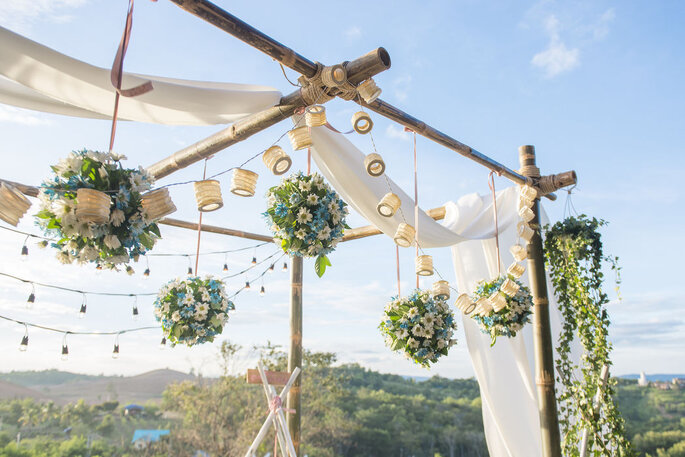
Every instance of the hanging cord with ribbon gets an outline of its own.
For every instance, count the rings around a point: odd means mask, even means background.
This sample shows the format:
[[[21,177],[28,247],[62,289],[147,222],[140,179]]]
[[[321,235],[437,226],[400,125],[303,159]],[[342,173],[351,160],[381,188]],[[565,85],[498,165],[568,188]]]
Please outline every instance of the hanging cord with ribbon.
[[[491,191],[493,199],[493,208],[495,228],[496,251],[497,255],[497,264],[498,276],[502,275],[501,274],[501,261],[499,240],[498,219],[498,215],[496,197],[495,187],[494,180],[494,175],[496,172],[498,176],[502,176],[500,172],[491,171],[488,176],[489,178],[488,185]]]
[[[200,212],[198,224],[198,233],[196,253],[195,268],[195,276],[198,276],[198,269],[200,253],[200,244],[202,229],[202,223],[203,213],[201,210]],[[206,180],[207,162],[212,156],[205,158],[204,163],[203,180]]]
[[[419,217],[418,194],[418,183],[417,160],[417,153],[416,132],[406,127],[404,128],[405,132],[409,132],[413,133],[413,154],[414,176],[414,195],[415,193],[414,217],[416,252],[417,259],[419,255]],[[419,289],[419,276],[417,272],[416,277],[416,288]]]
[[[122,89],[123,69],[123,63],[130,39],[132,27],[132,20],[134,4],[134,0],[129,0],[126,22],[124,31],[113,63],[110,75],[111,82],[116,90],[110,138],[109,151],[112,152],[114,143],[120,96],[129,97],[133,97],[141,95],[153,90],[152,82],[148,81],[140,85],[127,89]]]

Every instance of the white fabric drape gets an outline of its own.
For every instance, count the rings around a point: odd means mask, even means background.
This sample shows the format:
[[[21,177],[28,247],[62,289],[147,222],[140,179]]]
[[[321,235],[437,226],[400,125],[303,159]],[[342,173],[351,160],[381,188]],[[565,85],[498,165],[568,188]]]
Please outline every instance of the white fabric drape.
[[[0,72],[6,79],[0,79],[0,102],[24,108],[72,116],[104,119],[111,118],[115,91],[110,81],[110,70],[97,67],[69,57],[8,30],[0,27]],[[278,103],[282,94],[274,88],[255,85],[190,81],[153,76],[124,73],[122,88],[129,88],[150,80],[155,88],[150,92],[133,98],[121,97],[118,117],[123,120],[179,125],[204,125],[229,123],[247,115],[270,107]]]

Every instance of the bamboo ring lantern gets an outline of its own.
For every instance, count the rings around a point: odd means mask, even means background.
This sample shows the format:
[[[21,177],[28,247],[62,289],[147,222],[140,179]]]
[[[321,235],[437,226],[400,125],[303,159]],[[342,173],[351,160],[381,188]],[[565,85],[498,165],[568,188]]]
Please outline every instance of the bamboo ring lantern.
[[[326,108],[322,105],[313,105],[306,108],[305,115],[305,122],[308,127],[314,127],[326,125],[327,121],[325,112]]]
[[[297,150],[306,149],[312,146],[313,143],[309,132],[309,128],[305,126],[301,127],[295,128],[288,132],[288,134],[293,150]]]
[[[532,209],[534,202],[535,201],[527,199],[522,196],[519,196],[517,203],[517,210],[519,211],[523,208],[530,208]]]
[[[471,314],[476,308],[475,304],[467,294],[464,293],[459,296],[455,302],[455,306],[466,315]]]
[[[523,221],[519,221],[517,224],[517,232],[519,237],[525,241],[529,242],[533,236],[535,232],[527,223]]]
[[[422,276],[430,276],[434,274],[432,255],[421,255],[416,257],[415,262],[415,270],[417,275]]]
[[[267,149],[262,156],[263,161],[267,168],[275,175],[281,175],[288,171],[292,164],[292,160],[280,146],[275,145]]]
[[[491,312],[492,312],[493,308],[492,304],[488,298],[482,296],[476,303],[476,308],[474,312],[478,315],[485,316]]]
[[[519,193],[521,197],[527,200],[533,201],[537,198],[538,194],[537,190],[533,187],[528,185],[525,185],[520,187],[520,189]]]
[[[396,244],[402,247],[409,247],[413,244],[415,236],[415,229],[411,226],[405,223],[400,223],[393,238]]]
[[[352,117],[352,124],[353,128],[357,133],[362,134],[367,134],[372,130],[373,126],[373,122],[369,114],[362,111],[357,111]]]
[[[527,223],[531,221],[535,216],[535,215],[532,209],[527,207],[522,207],[519,211],[519,216],[523,221]]]
[[[525,267],[521,264],[515,262],[511,264],[507,270],[507,273],[516,279],[520,278],[523,274],[525,271]]]
[[[506,298],[503,294],[498,291],[491,295],[488,299],[492,305],[494,312],[498,312],[505,308],[507,303]]]
[[[141,204],[148,220],[158,220],[176,211],[177,209],[171,199],[167,188],[161,188],[145,193],[141,198]]]
[[[367,172],[370,176],[375,177],[381,176],[385,170],[385,164],[382,158],[378,153],[372,153],[367,155],[364,161],[364,164]]]
[[[381,216],[388,217],[392,217],[397,211],[401,205],[401,201],[399,197],[394,193],[390,192],[385,195],[381,200],[377,206],[377,211]]]
[[[527,256],[527,252],[525,248],[521,245],[517,244],[510,247],[510,251],[514,258],[517,262],[523,261]]]
[[[203,180],[194,183],[194,187],[198,210],[202,212],[211,212],[220,209],[223,205],[220,184],[218,180]]]
[[[0,219],[14,226],[17,226],[19,221],[25,214],[31,205],[31,203],[22,193],[12,186],[4,183],[0,183]]]
[[[367,104],[371,103],[377,99],[380,95],[382,91],[376,84],[372,77],[360,83],[357,87],[357,90],[359,94],[364,100]]]
[[[513,298],[520,289],[520,285],[508,278],[500,285],[500,291],[506,295]]]
[[[249,170],[238,168],[233,171],[230,190],[233,194],[244,197],[252,197],[255,193],[258,174]]]
[[[440,280],[433,283],[432,288],[432,295],[440,300],[448,300],[450,297],[450,290],[449,283],[444,280]]]
[[[97,224],[103,224],[109,221],[111,201],[110,197],[105,193],[94,189],[84,188],[77,189],[76,207],[75,212],[77,220],[81,222],[91,222]]]

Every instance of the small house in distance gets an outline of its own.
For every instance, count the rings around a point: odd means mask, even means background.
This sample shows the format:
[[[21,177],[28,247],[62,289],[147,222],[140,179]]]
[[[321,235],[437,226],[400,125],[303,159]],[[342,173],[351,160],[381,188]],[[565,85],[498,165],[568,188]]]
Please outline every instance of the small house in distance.
[[[168,430],[135,430],[132,439],[132,443],[136,449],[144,449],[148,447],[151,443],[159,441],[162,436],[169,435],[170,431]]]
[[[130,404],[126,406],[125,406],[123,410],[123,414],[126,416],[134,416],[142,414],[144,410],[143,406],[142,406],[135,404]]]

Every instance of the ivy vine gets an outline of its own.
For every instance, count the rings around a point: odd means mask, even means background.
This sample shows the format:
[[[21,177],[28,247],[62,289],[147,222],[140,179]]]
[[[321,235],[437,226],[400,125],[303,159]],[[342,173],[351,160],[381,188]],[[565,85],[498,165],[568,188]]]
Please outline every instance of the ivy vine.
[[[601,377],[602,368],[612,365],[609,357],[612,347],[608,339],[609,316],[605,307],[609,300],[607,295],[602,289],[604,278],[602,267],[608,263],[616,274],[617,287],[620,282],[620,270],[617,257],[604,256],[599,228],[606,225],[605,221],[581,215],[566,219],[546,228],[544,245],[547,264],[563,318],[563,322],[556,359],[557,380],[564,387],[557,392],[562,435],[562,449],[565,456],[571,457],[580,456],[580,444],[584,430],[588,431],[587,449],[586,456],[612,456],[627,457],[635,455],[629,442],[625,437],[624,422],[613,399],[616,381],[611,379],[604,386]],[[573,361],[571,353],[571,343],[576,337],[583,346],[580,362]],[[596,394],[599,401],[595,403]]]

